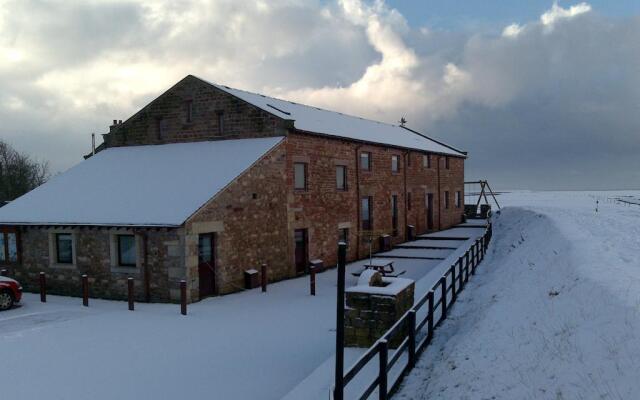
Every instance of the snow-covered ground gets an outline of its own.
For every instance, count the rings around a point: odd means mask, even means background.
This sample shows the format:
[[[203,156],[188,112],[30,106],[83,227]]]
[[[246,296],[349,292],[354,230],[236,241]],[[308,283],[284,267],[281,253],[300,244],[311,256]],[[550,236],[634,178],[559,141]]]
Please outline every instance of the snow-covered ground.
[[[335,308],[336,270],[332,269],[317,275],[317,297],[310,296],[308,276],[270,285],[265,295],[259,289],[206,300],[189,306],[189,315],[181,316],[177,305],[155,304],[137,304],[135,312],[128,312],[126,302],[91,300],[89,309],[82,307],[80,298],[49,296],[47,304],[41,304],[37,295],[25,294],[22,306],[0,314],[0,377],[2,398],[15,400],[45,398],[49,400],[173,399],[182,398],[243,399],[279,399],[288,395],[289,399],[326,399],[333,380],[333,357],[335,342]],[[423,293],[441,276],[442,272],[468,243],[463,238],[481,234],[483,230],[475,228],[454,229],[461,240],[432,240],[436,244],[450,249],[405,249],[411,255],[435,259],[395,259],[396,269],[408,271],[402,276],[416,280],[416,293]],[[356,278],[349,273],[362,269],[363,261],[348,265],[347,286],[355,285]],[[346,367],[363,351],[354,349],[347,354]],[[395,250],[387,256],[403,255],[403,250]]]
[[[640,197],[639,192],[518,192],[499,196],[503,211],[494,221],[494,237],[486,257],[478,271],[458,300],[446,322],[437,330],[432,345],[423,353],[417,366],[407,378],[395,399],[638,399],[640,390],[640,276],[640,206],[617,203],[606,200],[617,195]]]

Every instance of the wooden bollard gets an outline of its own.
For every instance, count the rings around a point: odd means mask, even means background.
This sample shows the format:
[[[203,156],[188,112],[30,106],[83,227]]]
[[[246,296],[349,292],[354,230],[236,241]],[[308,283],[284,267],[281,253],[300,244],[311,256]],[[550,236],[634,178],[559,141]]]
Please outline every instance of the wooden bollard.
[[[82,275],[82,288],[83,306],[88,307],[89,305],[89,292],[88,277],[86,274]]]
[[[316,273],[315,268],[316,267],[312,266],[310,268],[310,294],[313,296],[317,295],[316,294]]]
[[[128,308],[130,311],[134,311],[134,279],[130,277],[129,277],[127,281],[128,293]]]
[[[46,275],[44,272],[40,272],[39,276],[40,292],[40,300],[42,303],[46,303]]]
[[[187,315],[187,288],[186,281],[181,279],[180,283],[180,287],[181,307],[181,314],[183,315]]]
[[[266,264],[262,264],[261,267],[261,282],[262,292],[266,292],[267,290],[267,266]]]

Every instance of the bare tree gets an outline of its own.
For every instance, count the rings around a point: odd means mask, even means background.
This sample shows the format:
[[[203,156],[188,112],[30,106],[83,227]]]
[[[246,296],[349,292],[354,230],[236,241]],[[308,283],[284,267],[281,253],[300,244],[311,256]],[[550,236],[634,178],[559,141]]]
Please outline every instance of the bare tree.
[[[25,154],[20,153],[4,142],[0,140],[0,201],[10,201],[22,195],[44,183],[49,177],[49,168],[48,163],[35,160]]]

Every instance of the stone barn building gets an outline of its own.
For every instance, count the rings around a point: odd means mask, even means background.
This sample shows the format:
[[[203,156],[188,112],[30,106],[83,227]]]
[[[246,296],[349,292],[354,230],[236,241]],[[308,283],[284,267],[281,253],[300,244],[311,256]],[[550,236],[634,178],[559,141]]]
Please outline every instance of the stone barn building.
[[[137,298],[144,301],[176,301],[179,297],[179,280],[187,280],[189,300],[194,302],[206,296],[234,292],[244,287],[244,272],[267,263],[269,282],[298,276],[307,272],[310,260],[321,259],[327,267],[336,264],[338,240],[347,240],[349,261],[367,257],[370,237],[374,251],[379,251],[381,235],[388,235],[392,244],[406,241],[410,224],[416,233],[444,229],[462,221],[465,153],[405,127],[377,122],[213,84],[189,75],[124,122],[115,120],[95,154],[38,188],[0,209],[0,265],[20,280],[27,290],[37,290],[38,274],[46,271],[50,293],[79,295],[81,274],[89,275],[92,297],[125,299],[127,277],[135,278]]]

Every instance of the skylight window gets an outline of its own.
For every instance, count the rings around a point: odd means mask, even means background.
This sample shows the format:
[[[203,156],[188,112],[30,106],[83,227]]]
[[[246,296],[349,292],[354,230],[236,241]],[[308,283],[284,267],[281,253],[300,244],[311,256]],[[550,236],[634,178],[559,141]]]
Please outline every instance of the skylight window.
[[[291,115],[291,113],[287,112],[276,107],[270,104],[267,104],[267,106],[276,110],[282,113],[287,115]]]

